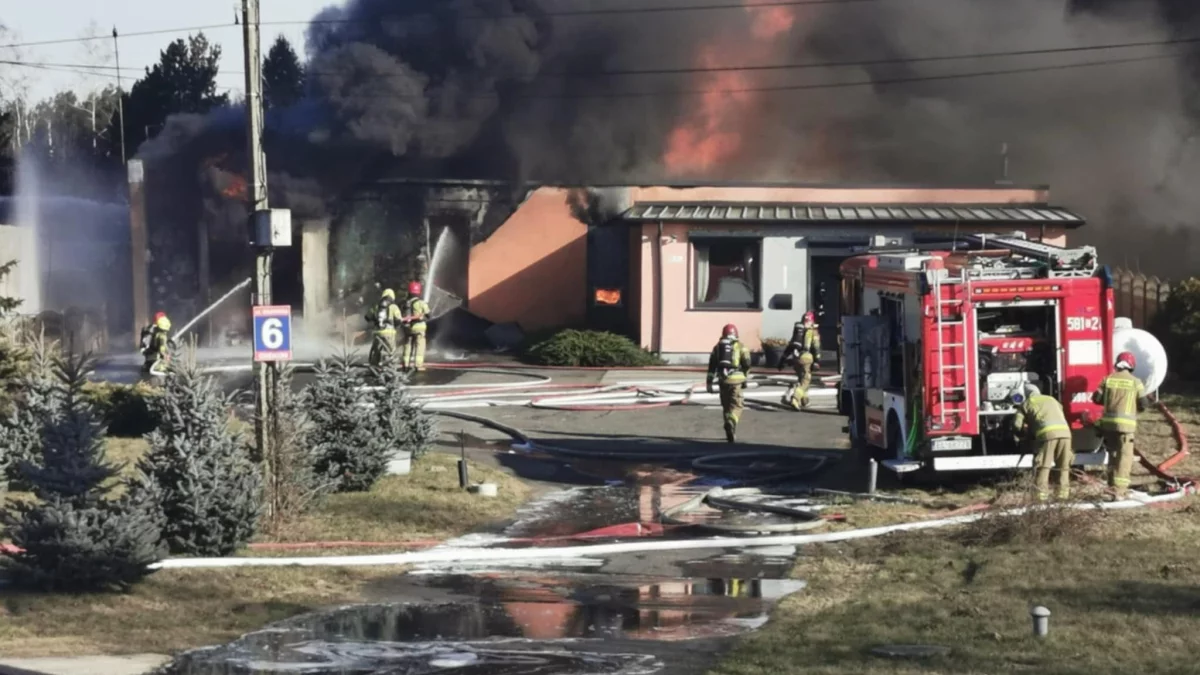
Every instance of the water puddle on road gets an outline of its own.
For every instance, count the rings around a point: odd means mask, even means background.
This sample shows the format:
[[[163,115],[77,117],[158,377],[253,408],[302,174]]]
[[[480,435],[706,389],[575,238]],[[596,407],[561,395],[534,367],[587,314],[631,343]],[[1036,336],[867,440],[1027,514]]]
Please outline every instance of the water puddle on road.
[[[431,673],[527,675],[574,674],[643,674],[677,672],[700,649],[669,646],[699,639],[711,653],[712,640],[732,637],[760,627],[776,601],[802,588],[804,582],[747,578],[640,578],[635,575],[515,575],[506,571],[483,574],[423,577],[421,595],[443,594],[443,600],[355,605],[292,619],[247,635],[228,645],[185,654],[161,672],[165,675],[268,675],[276,673],[421,675]]]

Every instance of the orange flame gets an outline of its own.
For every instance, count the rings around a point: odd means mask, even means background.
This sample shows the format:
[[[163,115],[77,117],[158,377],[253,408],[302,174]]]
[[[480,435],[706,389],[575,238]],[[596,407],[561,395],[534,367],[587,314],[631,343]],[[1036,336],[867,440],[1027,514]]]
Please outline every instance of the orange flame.
[[[759,98],[746,71],[727,70],[706,73],[703,77],[699,105],[670,132],[663,160],[668,172],[673,175],[704,172],[734,159],[742,147],[743,129],[754,128],[755,103]],[[753,3],[743,1],[751,18],[751,39],[732,35],[726,45],[704,47],[698,55],[697,67],[711,70],[729,65],[728,59],[717,59],[716,54],[741,54],[737,61],[752,63],[763,62],[776,49],[779,38],[792,30],[796,17],[792,9],[780,6],[755,7]]]
[[[221,194],[227,198],[238,199],[245,199],[247,195],[247,184],[245,179],[239,175],[233,174],[230,179],[229,183],[225,188],[221,190]]]
[[[621,301],[621,291],[618,289],[596,289],[594,295],[595,302],[598,304],[613,306],[619,305]]]

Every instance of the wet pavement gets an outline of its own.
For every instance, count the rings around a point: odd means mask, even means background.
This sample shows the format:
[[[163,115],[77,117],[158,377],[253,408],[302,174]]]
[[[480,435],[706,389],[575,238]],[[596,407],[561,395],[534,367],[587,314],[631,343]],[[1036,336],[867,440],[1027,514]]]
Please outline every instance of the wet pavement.
[[[254,632],[231,644],[183,655],[162,672],[168,675],[261,675],[302,672],[309,675],[462,673],[500,673],[506,675],[700,673],[737,637],[762,625],[778,600],[803,588],[803,582],[781,579],[790,567],[790,558],[716,553],[698,560],[692,552],[671,562],[677,574],[671,577],[606,571],[582,573],[552,569],[530,572],[495,570],[464,574],[414,573],[377,583],[370,592],[381,600],[298,617]],[[635,566],[633,560],[613,560],[614,569]],[[733,570],[741,576],[699,576]]]

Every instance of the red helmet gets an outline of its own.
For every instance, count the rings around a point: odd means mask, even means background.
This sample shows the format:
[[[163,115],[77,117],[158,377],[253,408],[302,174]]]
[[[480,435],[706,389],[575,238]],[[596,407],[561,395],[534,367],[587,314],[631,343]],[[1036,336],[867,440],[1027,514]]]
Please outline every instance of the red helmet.
[[[722,332],[722,337],[729,337],[738,338],[738,331],[737,327],[733,324],[728,324],[723,327]]]
[[[165,312],[159,311],[154,315],[154,319],[156,322],[160,319],[165,318],[166,316]]]
[[[1116,368],[1132,371],[1136,368],[1136,358],[1134,354],[1130,352],[1122,352],[1116,356]]]
[[[423,288],[421,283],[417,281],[413,281],[408,284],[408,293],[411,295],[418,296],[422,295]]]
[[[815,321],[815,313],[812,311],[807,311],[803,316],[803,323],[808,324],[813,324]]]

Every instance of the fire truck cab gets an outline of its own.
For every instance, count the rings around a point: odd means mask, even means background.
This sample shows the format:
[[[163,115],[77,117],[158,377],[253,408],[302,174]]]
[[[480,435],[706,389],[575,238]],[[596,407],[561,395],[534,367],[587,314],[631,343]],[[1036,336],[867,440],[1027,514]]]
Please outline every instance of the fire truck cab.
[[[1100,465],[1107,459],[1090,424],[1102,414],[1090,397],[1111,369],[1114,314],[1111,278],[1091,247],[1063,248],[1027,239],[1023,233],[1000,235],[972,235],[936,250],[872,251],[846,260],[841,266],[840,411],[848,417],[851,439],[887,468],[900,473],[926,469],[936,472],[1005,470],[1032,466],[1032,451],[1020,442],[1012,422],[1026,383],[1035,383],[1043,393],[1059,398],[1074,433],[1077,465]]]

